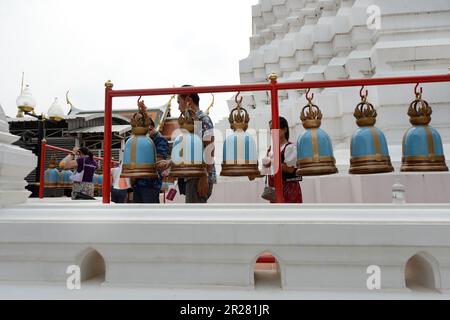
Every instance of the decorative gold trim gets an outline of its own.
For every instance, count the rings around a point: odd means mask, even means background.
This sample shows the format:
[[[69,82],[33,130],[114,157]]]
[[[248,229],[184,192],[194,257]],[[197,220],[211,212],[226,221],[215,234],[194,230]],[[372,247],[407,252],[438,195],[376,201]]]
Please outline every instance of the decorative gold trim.
[[[318,162],[320,158],[319,151],[318,140],[318,136],[317,129],[311,129],[311,133],[313,150],[313,156],[314,162]]]
[[[124,170],[127,169],[125,170],[143,169],[154,169],[155,167],[155,165],[147,164],[140,164],[133,163],[129,164],[123,164],[122,166]]]
[[[323,115],[319,107],[318,106],[313,104],[310,100],[307,105],[302,109],[300,117],[302,124],[305,129],[315,129],[320,127],[321,125],[321,121],[323,117]]]
[[[402,163],[401,172],[416,172],[449,171],[449,169],[446,164],[445,156],[438,156],[434,155],[429,157],[423,156],[408,156],[402,158]]]
[[[336,162],[334,157],[320,157],[317,162],[312,158],[306,158],[297,161],[297,166],[300,168],[296,172],[297,175],[302,176],[307,176],[328,175],[338,173],[338,169],[335,165]]]
[[[384,173],[393,172],[394,170],[389,156],[384,156],[380,154],[376,154],[378,155],[359,157],[352,157],[349,162],[351,163],[349,173],[352,174],[367,174]]]
[[[27,106],[18,106],[18,109],[23,112],[31,112],[35,109],[33,107]]]
[[[374,107],[371,103],[367,102],[367,96],[362,96],[362,100],[356,107],[354,113],[354,117],[356,118],[356,122],[359,127],[371,127],[375,125],[376,121],[377,113]]]
[[[381,149],[380,138],[377,131],[375,127],[372,127],[370,128],[371,132],[375,147],[375,152],[377,155],[381,154]]]
[[[138,165],[136,164],[126,165],[124,164],[122,168],[122,172],[121,177],[124,178],[157,178],[158,176],[156,170],[155,165],[148,165],[142,164]]]
[[[428,153],[430,156],[434,156],[435,155],[435,151],[433,138],[432,133],[429,126],[425,126],[425,130],[427,139],[428,149]]]
[[[410,123],[415,126],[418,125],[428,125],[431,121],[432,109],[429,105],[428,102],[422,99],[422,94],[421,93],[417,94],[416,98],[410,105],[408,111],[408,115],[410,118]],[[419,104],[420,106],[418,110],[418,108]]]
[[[402,159],[402,161],[416,162],[427,161],[434,162],[438,162],[445,161],[445,156],[441,155],[439,156],[435,155],[431,155],[429,156],[404,156]]]
[[[132,134],[136,136],[144,136],[148,133],[149,129],[144,127],[133,127],[132,130]]]
[[[192,165],[172,165],[169,177],[179,178],[200,177],[201,177],[207,174],[206,168],[206,164],[194,164]]]
[[[335,159],[336,158],[327,156],[325,157],[319,157],[318,160],[313,160],[315,159],[310,157],[306,158],[302,158],[302,159],[297,161],[297,165],[299,166],[303,165],[307,165],[307,164],[316,162],[320,163],[324,162],[331,162],[335,163]]]
[[[131,164],[135,166],[136,164],[136,152],[137,142],[137,138],[133,137],[135,138],[132,138],[131,148],[130,153],[130,160]]]
[[[147,178],[154,179],[158,178],[158,175],[155,173],[148,172],[144,171],[137,171],[139,172],[133,171],[135,172],[122,172],[121,177],[122,178]]]
[[[258,167],[258,163],[254,164],[228,164],[222,163],[222,170],[220,174],[222,176],[231,176],[229,177],[243,176],[256,177],[261,176],[261,172],[260,172]]]

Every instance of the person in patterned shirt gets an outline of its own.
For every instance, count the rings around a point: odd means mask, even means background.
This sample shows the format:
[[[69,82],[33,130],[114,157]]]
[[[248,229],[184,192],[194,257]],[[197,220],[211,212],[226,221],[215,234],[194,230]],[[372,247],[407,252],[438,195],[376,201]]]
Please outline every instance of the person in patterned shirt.
[[[186,203],[207,203],[212,193],[213,185],[217,183],[216,172],[214,162],[214,126],[209,116],[204,113],[199,107],[200,98],[198,94],[188,94],[186,95],[178,95],[177,100],[180,112],[184,112],[188,108],[195,112],[196,116],[201,122],[201,137],[206,151],[205,154],[205,160],[207,164],[207,175],[200,178],[195,178],[179,179],[180,194],[186,194]],[[192,87],[189,84],[182,87]]]

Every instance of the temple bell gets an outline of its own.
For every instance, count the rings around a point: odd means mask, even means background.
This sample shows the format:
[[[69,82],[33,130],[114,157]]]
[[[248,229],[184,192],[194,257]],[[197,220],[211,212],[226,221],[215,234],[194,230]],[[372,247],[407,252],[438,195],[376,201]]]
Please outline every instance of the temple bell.
[[[446,162],[443,150],[442,140],[440,135],[437,130],[430,126],[432,110],[428,103],[422,99],[422,88],[421,91],[416,93],[416,98],[411,104],[408,111],[408,116],[413,127],[408,130],[404,136],[403,141],[403,154],[401,171],[405,172],[414,171],[420,172],[433,171],[449,171]]]
[[[202,138],[197,134],[195,132],[195,125],[202,123],[191,109],[186,109],[180,116],[178,120],[179,126],[182,130],[182,133],[174,141],[171,155],[173,163],[170,170],[170,177],[177,178],[200,177],[206,175],[206,165],[204,162],[204,150]],[[197,131],[201,132],[201,126]]]
[[[257,149],[254,139],[246,132],[250,118],[247,110],[241,107],[242,99],[238,102],[236,98],[237,105],[231,112],[229,118],[230,126],[234,133],[225,140],[223,147],[223,159],[221,176],[243,176],[256,177],[261,175],[261,174],[258,168]]]
[[[44,174],[44,178],[45,186],[49,188],[56,188],[58,184],[59,178],[59,174],[60,174],[57,168],[57,161],[54,155],[52,155],[49,162],[49,166],[47,170],[45,170]]]
[[[123,156],[123,163],[121,177],[128,178],[157,178],[156,163],[156,149],[153,141],[149,138],[148,134],[150,122],[149,117],[146,110],[140,110],[134,114],[131,120],[132,131],[132,135],[128,140],[125,145]]]
[[[71,179],[72,173],[73,175],[72,171],[68,170],[63,170],[59,172],[58,185],[61,188],[71,188],[72,186],[73,181]]]
[[[354,114],[359,129],[353,135],[351,141],[351,152],[350,167],[349,174],[369,174],[393,172],[394,171],[389,154],[387,142],[385,136],[382,131],[374,126],[376,122],[377,113],[373,105],[367,101],[367,90],[365,96],[361,94],[362,99],[355,109]]]
[[[335,174],[338,170],[335,164],[336,162],[333,152],[331,140],[328,134],[320,128],[323,115],[319,107],[312,103],[313,95],[309,98],[307,93],[308,106],[307,104],[303,109],[301,115],[301,120],[306,131],[298,138],[297,145],[297,167],[299,168],[297,171],[297,175],[304,176],[309,176]]]

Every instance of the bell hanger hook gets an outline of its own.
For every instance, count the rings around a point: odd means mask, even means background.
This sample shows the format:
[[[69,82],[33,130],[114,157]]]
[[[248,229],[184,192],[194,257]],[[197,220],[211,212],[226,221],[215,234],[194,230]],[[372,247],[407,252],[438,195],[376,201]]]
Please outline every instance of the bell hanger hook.
[[[417,83],[414,89],[414,92],[417,98],[420,99],[422,96],[423,92],[423,88],[421,86],[419,91],[418,88],[419,90],[419,87],[420,83]]]
[[[360,94],[359,92],[362,101],[366,101],[366,100],[368,96],[368,90],[365,90],[365,95],[364,92],[365,86],[362,86],[360,90]]]
[[[312,105],[312,101],[314,98],[314,93],[311,93],[311,95],[309,95],[311,91],[311,90],[309,87],[306,93],[306,98],[310,105],[311,103]]]
[[[240,94],[240,90],[236,95],[235,97],[235,101],[238,106],[240,106],[243,100],[243,98]],[[239,97],[239,101],[238,99]]]

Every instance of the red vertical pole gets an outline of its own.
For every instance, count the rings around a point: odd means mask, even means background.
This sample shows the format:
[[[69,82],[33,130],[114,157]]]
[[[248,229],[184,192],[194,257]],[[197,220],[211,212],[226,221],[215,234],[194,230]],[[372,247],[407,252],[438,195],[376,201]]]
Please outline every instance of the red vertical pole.
[[[277,74],[272,74],[268,77],[271,81],[272,86],[271,91],[271,98],[272,120],[272,140],[274,159],[274,165],[275,171],[274,173],[276,200],[277,203],[284,203],[283,190],[282,174],[281,159],[281,153],[279,139],[279,106],[278,97],[277,78]]]
[[[40,172],[39,191],[39,198],[42,199],[44,198],[44,193],[45,175],[44,168],[45,164],[46,150],[46,141],[44,138],[41,143],[40,161],[39,174]]]
[[[102,192],[103,198],[103,204],[110,204],[111,174],[111,159],[112,137],[112,98],[110,94],[113,87],[113,82],[109,81],[105,83],[105,103],[104,126],[104,139],[103,162],[103,188]]]

